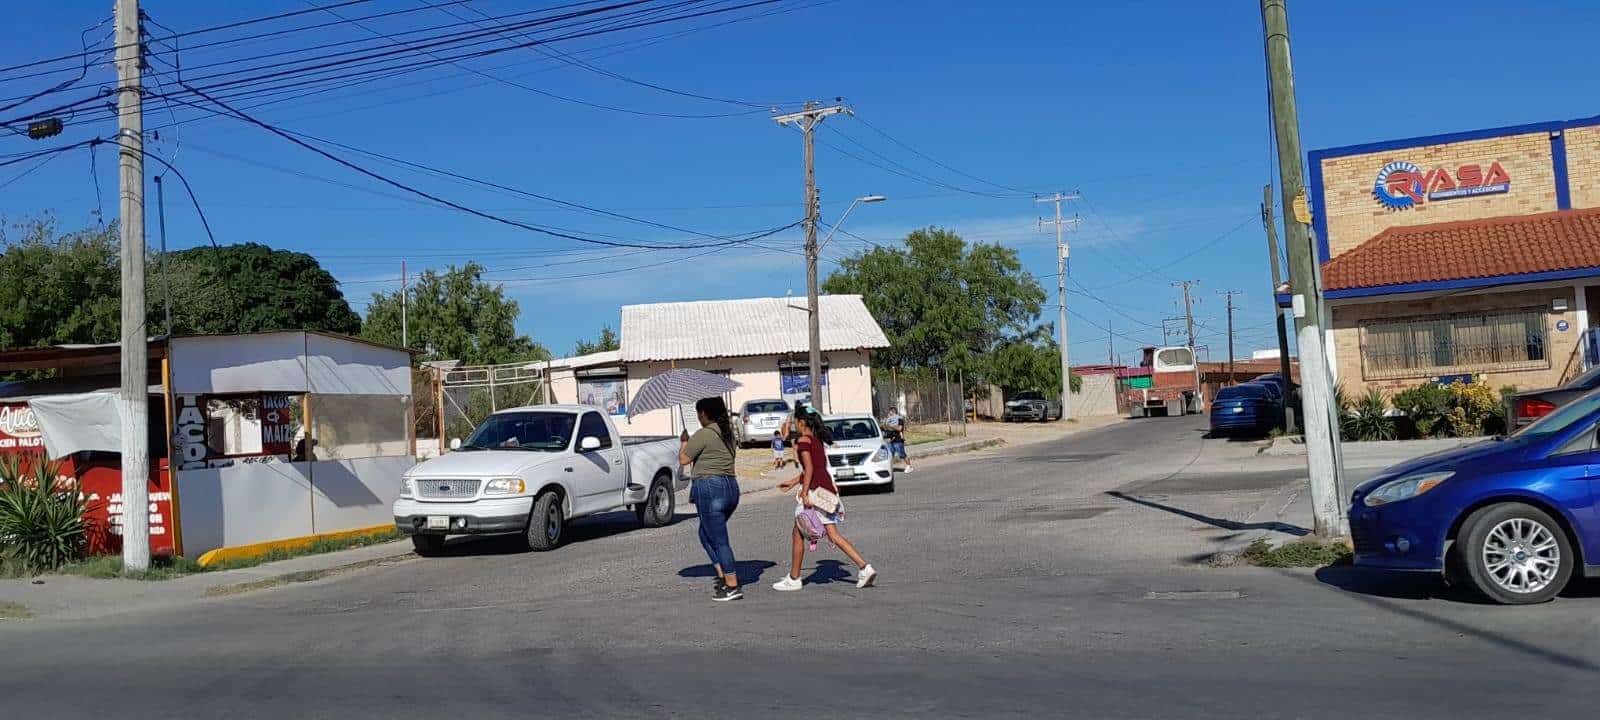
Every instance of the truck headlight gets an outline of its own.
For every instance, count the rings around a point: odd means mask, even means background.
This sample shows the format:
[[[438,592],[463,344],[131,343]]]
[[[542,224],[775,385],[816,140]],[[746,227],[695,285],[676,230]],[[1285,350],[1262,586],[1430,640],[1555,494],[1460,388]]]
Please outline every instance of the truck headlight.
[[[519,478],[497,478],[489,481],[486,485],[484,491],[484,495],[513,495],[525,493],[525,483]]]
[[[877,463],[885,461],[889,458],[889,448],[885,445],[881,445],[872,455],[869,462]]]
[[[414,495],[414,484],[411,478],[407,476],[402,476],[399,496],[402,498],[412,498]]]
[[[1427,492],[1454,475],[1453,471],[1419,473],[1405,476],[1384,483],[1367,495],[1363,502],[1367,507],[1375,507],[1393,502],[1409,499]]]

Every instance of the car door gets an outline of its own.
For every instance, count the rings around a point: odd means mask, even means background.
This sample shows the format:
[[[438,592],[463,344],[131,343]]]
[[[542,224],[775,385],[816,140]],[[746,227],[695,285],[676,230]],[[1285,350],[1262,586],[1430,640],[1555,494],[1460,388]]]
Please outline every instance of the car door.
[[[577,515],[609,509],[619,503],[627,473],[623,449],[611,433],[608,425],[598,412],[588,411],[580,419],[574,443],[574,456],[571,465],[573,476],[573,514]],[[583,450],[584,438],[596,438],[599,442],[599,449]]]

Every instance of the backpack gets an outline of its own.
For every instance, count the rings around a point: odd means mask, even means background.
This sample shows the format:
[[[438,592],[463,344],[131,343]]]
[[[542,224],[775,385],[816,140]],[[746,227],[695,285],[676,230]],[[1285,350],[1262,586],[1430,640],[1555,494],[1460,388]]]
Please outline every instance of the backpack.
[[[811,508],[806,508],[796,515],[795,524],[803,537],[807,540],[810,551],[815,551],[820,540],[827,535],[818,510]]]

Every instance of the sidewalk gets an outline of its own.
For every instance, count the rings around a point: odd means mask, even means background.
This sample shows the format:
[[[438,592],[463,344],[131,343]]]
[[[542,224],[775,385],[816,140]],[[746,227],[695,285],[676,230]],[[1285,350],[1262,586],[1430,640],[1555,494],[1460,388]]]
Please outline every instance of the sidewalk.
[[[267,563],[250,568],[193,574],[169,580],[98,579],[63,575],[47,575],[32,579],[0,579],[0,606],[20,605],[34,621],[73,621],[99,618],[116,614],[164,608],[297,582],[306,582],[379,564],[408,561],[412,551],[410,541],[398,541]],[[0,628],[18,620],[0,620]],[[205,612],[202,604],[196,611]]]

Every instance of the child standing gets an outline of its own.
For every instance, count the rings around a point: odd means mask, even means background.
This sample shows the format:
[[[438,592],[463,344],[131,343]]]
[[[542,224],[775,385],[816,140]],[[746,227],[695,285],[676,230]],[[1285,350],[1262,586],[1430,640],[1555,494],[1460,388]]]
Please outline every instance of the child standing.
[[[771,441],[771,445],[773,453],[773,465],[771,469],[774,471],[782,469],[788,462],[785,455],[785,441],[781,431],[774,431]]]

